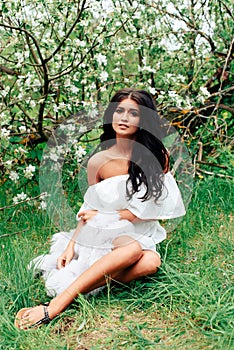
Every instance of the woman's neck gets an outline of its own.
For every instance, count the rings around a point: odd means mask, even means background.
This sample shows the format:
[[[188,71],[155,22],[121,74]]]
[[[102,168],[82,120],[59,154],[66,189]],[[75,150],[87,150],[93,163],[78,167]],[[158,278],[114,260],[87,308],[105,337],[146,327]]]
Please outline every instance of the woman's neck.
[[[116,138],[116,144],[113,146],[113,150],[118,154],[127,157],[128,159],[131,157],[133,146],[135,141],[130,139],[120,138]]]

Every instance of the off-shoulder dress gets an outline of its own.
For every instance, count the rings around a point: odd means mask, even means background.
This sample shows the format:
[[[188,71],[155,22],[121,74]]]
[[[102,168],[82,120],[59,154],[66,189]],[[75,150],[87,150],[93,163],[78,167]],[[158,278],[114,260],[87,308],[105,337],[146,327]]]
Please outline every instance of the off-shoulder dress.
[[[67,266],[59,270],[57,268],[57,259],[64,251],[70,239],[71,239],[75,231],[57,233],[52,236],[49,254],[39,256],[32,260],[30,266],[36,270],[40,270],[45,281],[48,296],[54,296],[62,292],[80,275],[97,260],[112,251],[113,245],[113,241],[117,236],[126,235],[139,242],[143,250],[151,250],[156,252],[156,244],[162,242],[166,237],[166,231],[160,224],[158,220],[163,219],[170,219],[182,216],[186,213],[180,191],[174,178],[170,172],[164,175],[164,185],[162,195],[156,203],[153,198],[144,201],[140,198],[145,194],[145,188],[142,184],[140,191],[134,194],[131,199],[128,199],[126,189],[128,174],[114,176],[106,179],[96,184],[89,186],[84,196],[84,201],[79,211],[91,209],[99,212],[82,227],[76,239],[75,252],[73,259]],[[133,213],[137,218],[141,219],[134,223],[127,220],[121,220],[117,211],[127,209]]]

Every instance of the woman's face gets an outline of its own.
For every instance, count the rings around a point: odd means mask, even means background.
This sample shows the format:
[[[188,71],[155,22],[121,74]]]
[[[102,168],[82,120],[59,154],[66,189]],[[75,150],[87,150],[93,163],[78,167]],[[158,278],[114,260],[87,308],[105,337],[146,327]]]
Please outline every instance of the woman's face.
[[[116,133],[116,137],[135,139],[136,133],[137,133],[140,121],[140,112],[139,105],[133,100],[129,98],[125,98],[127,99],[122,100],[117,106],[115,111],[113,115],[113,119],[112,126],[114,130]]]

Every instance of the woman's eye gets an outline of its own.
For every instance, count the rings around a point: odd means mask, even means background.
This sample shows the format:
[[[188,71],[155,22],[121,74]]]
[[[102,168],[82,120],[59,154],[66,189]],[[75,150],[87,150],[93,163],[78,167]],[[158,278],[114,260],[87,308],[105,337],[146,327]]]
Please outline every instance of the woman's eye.
[[[123,113],[123,109],[119,108],[117,108],[115,112],[121,114],[119,113]]]
[[[118,107],[120,108],[116,108],[115,113],[120,114],[125,113],[125,109]],[[132,115],[134,117],[138,117],[139,115],[138,111],[132,111],[130,109],[128,113]]]

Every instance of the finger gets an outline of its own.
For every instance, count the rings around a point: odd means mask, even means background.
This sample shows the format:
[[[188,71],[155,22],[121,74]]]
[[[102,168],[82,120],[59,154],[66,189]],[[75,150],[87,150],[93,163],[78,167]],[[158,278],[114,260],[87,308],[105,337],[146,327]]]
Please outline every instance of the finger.
[[[57,266],[58,270],[62,269],[64,266],[64,264],[60,263],[62,264],[60,264]]]
[[[62,259],[60,257],[57,261],[57,265],[58,269],[60,269],[64,266],[65,260],[66,259]]]
[[[65,266],[67,266],[70,262],[71,261],[67,259],[65,263]]]
[[[61,259],[59,257],[57,260],[57,268],[59,269],[61,265]]]

